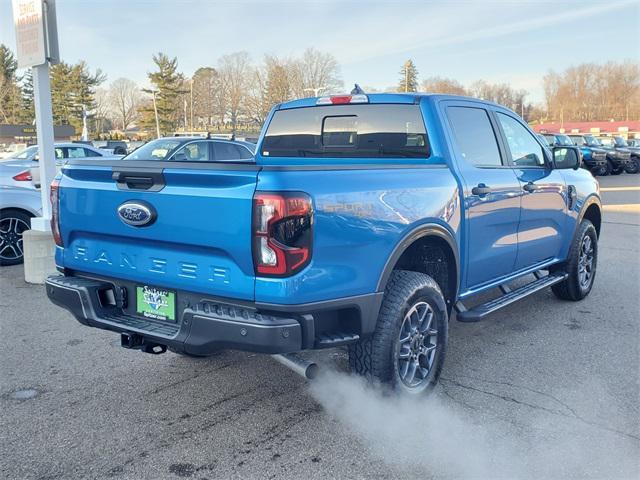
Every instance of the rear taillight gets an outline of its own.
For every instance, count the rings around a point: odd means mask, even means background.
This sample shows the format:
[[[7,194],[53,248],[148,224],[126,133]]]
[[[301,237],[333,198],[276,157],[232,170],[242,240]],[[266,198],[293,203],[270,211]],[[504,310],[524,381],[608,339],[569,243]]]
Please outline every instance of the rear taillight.
[[[24,171],[11,178],[16,181],[32,181],[32,177],[29,169]]]
[[[274,193],[256,192],[253,199],[253,214],[252,237],[254,266],[257,275],[266,276],[287,276],[295,274],[307,265],[311,257],[313,213],[311,199],[307,194],[299,192],[280,192]]]
[[[60,181],[56,177],[51,184],[50,189],[51,213],[52,211],[51,224],[51,228],[56,245],[62,247],[63,245],[62,239],[59,226],[59,185]]]

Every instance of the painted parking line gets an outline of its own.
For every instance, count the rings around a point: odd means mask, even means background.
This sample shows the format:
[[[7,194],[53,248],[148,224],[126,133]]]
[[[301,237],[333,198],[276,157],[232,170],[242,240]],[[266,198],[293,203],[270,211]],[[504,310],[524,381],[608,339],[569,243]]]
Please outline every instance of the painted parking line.
[[[606,192],[627,191],[640,191],[640,186],[632,186],[628,187],[601,187],[600,190],[602,192]]]
[[[640,204],[614,204],[612,205],[603,205],[602,208],[605,212],[630,213],[640,213]]]

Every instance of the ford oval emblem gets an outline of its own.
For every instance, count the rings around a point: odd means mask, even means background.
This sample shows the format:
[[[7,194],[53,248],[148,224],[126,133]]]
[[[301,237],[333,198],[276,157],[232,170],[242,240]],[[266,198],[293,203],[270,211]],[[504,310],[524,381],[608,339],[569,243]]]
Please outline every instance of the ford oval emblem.
[[[156,220],[156,213],[153,207],[146,202],[132,201],[128,201],[119,206],[117,211],[118,215],[123,222],[129,225],[138,227],[150,225]]]

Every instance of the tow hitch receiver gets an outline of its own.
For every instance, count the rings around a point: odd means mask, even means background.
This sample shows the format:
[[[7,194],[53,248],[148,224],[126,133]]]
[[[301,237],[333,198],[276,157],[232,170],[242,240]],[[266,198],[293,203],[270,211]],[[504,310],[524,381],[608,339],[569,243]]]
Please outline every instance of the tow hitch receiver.
[[[158,344],[154,342],[150,342],[140,335],[122,332],[121,335],[121,347],[129,349],[138,349],[146,353],[153,354],[160,354],[165,353],[167,349],[166,345]]]

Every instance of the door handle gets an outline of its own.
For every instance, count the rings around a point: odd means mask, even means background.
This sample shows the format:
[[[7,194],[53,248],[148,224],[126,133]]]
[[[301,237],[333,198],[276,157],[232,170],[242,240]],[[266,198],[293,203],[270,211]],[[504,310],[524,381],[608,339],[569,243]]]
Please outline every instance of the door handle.
[[[535,191],[540,189],[540,187],[531,182],[529,182],[523,186],[523,189],[527,192],[531,193]]]
[[[483,196],[487,195],[491,192],[491,188],[487,186],[483,183],[481,183],[477,185],[479,186],[473,187],[471,191],[473,195]]]

